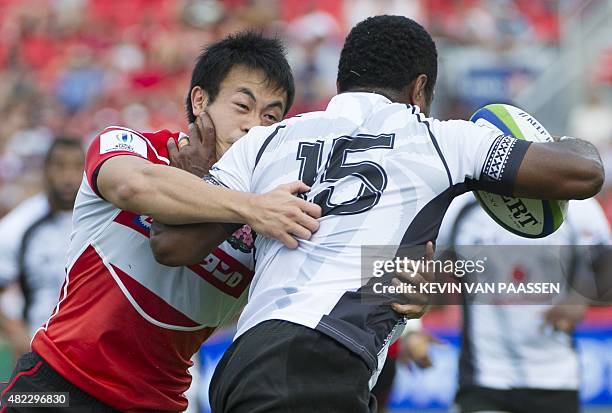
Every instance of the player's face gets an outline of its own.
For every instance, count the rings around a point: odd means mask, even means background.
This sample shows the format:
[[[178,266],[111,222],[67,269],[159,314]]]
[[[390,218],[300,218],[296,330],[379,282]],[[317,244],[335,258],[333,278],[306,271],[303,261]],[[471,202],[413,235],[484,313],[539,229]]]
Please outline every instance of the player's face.
[[[73,209],[75,198],[83,176],[84,154],[79,148],[59,146],[55,148],[49,160],[45,170],[45,175],[48,194],[59,209],[66,210]]]
[[[207,110],[214,124],[217,137],[217,155],[221,156],[234,143],[248,132],[253,126],[268,126],[281,121],[287,104],[287,95],[285,91],[268,83],[263,72],[256,70],[252,70],[242,66],[234,66],[220,85],[220,90],[214,102],[209,103],[198,110],[194,104],[194,113],[196,117],[203,109]]]

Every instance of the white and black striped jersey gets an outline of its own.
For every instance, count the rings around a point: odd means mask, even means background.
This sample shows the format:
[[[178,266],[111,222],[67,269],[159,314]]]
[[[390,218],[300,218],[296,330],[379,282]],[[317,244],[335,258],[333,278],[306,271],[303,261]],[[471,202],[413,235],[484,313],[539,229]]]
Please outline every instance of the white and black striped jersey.
[[[461,386],[480,386],[497,389],[526,388],[558,390],[566,389],[577,390],[579,383],[578,359],[570,336],[545,323],[544,314],[552,305],[516,305],[463,304],[462,344],[459,371]],[[584,261],[593,245],[610,245],[610,232],[607,220],[599,204],[593,199],[578,201],[570,201],[566,219],[557,231],[545,238],[531,239],[520,237],[504,230],[489,217],[471,194],[465,194],[455,199],[449,208],[441,226],[438,241],[439,248],[454,247],[458,254],[466,256],[477,249],[468,247],[477,245],[480,249],[499,258],[502,253],[506,258],[492,261],[490,256],[483,279],[500,282],[514,282],[518,275],[523,282],[548,280],[553,281],[559,276],[557,269],[566,268],[572,273],[567,276],[592,279],[592,268]],[[527,246],[531,247],[528,254],[524,253]]]
[[[222,184],[235,190],[263,193],[281,184],[300,179],[312,188],[306,198],[322,206],[323,213],[320,228],[309,241],[300,241],[298,249],[291,250],[274,240],[259,236],[256,241],[256,273],[250,288],[249,301],[239,321],[237,337],[264,320],[281,319],[310,327],[334,338],[362,357],[373,372],[381,365],[393,335],[401,333],[400,317],[388,307],[361,303],[361,247],[365,245],[421,245],[435,239],[445,211],[453,197],[473,187],[485,187],[510,194],[518,167],[529,145],[466,121],[439,121],[421,114],[418,107],[396,103],[377,93],[344,93],[333,97],[325,111],[303,114],[269,127],[256,127],[234,145],[211,170],[212,177]]]
[[[72,211],[52,212],[46,194],[40,193],[20,204],[0,221],[0,287],[17,281],[23,291],[24,305],[23,317],[32,333],[45,322],[57,302],[62,284],[65,278],[65,265],[72,227]]]

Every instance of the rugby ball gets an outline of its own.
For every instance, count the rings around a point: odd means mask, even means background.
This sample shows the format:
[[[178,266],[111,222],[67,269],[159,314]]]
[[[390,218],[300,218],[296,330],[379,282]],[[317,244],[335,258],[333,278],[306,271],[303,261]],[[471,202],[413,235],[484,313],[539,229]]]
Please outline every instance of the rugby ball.
[[[514,198],[490,193],[483,191],[474,191],[475,196],[489,216],[505,229],[517,235],[528,238],[540,238],[550,235],[560,227],[565,218],[568,201],[527,199],[528,198]],[[553,142],[552,137],[544,127],[532,116],[519,108],[505,104],[490,104],[476,111],[469,120],[483,127],[496,128],[501,133],[512,136],[518,139],[536,142]]]

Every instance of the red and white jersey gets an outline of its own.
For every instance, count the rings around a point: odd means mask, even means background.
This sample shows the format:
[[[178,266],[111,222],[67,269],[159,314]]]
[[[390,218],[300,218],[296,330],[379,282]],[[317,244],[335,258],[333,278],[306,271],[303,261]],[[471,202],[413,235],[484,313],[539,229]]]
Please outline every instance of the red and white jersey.
[[[66,277],[58,303],[48,321],[37,331],[31,347],[66,379],[98,399],[121,411],[184,411],[188,403],[183,394],[189,387],[191,378],[187,370],[191,365],[191,358],[216,327],[236,314],[244,305],[253,270],[252,236],[247,226],[239,230],[198,265],[173,268],[156,263],[149,244],[150,218],[119,209],[102,198],[96,187],[97,172],[103,161],[121,155],[139,156],[157,164],[168,164],[166,144],[169,138],[178,139],[179,134],[164,130],[153,133],[140,133],[123,127],[109,127],[93,140],[87,154],[84,178],[76,200]]]

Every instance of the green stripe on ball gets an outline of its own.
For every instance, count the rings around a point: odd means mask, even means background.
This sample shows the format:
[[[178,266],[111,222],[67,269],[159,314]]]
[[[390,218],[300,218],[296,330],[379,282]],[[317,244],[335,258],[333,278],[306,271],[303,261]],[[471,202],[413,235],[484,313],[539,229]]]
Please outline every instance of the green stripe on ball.
[[[503,104],[492,104],[484,107],[489,110],[495,114],[506,126],[511,131],[515,138],[525,140],[524,136],[520,129],[512,117],[512,116],[504,106]]]

